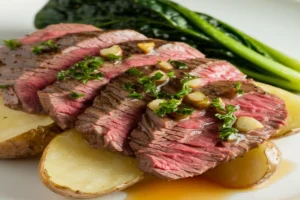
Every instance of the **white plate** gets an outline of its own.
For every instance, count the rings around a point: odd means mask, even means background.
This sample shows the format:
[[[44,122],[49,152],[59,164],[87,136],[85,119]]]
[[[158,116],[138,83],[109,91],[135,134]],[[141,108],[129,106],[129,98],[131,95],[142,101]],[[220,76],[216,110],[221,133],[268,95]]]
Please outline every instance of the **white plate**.
[[[251,35],[280,50],[300,59],[300,0],[197,0],[178,0],[176,1],[194,10],[205,12],[233,25]],[[39,179],[37,174],[38,158],[23,160],[0,160],[0,200],[43,200],[66,199],[51,192],[43,186]],[[300,158],[298,152],[300,152],[300,134],[288,138],[276,141],[282,152],[284,159],[293,162],[296,167],[292,172],[288,173],[276,182],[263,189],[245,192],[239,192],[228,199],[259,200],[300,199]],[[33,23],[33,19],[36,12],[45,4],[46,0],[0,0],[0,39],[13,38],[21,36],[34,30]],[[123,193],[119,193],[112,195],[100,199],[124,199],[126,195]]]

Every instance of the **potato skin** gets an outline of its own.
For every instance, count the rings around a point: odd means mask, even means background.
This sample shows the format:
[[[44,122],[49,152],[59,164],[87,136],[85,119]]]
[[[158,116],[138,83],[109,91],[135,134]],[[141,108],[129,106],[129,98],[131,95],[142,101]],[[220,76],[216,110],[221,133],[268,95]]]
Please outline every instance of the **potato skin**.
[[[40,160],[39,166],[38,169],[39,176],[44,185],[53,192],[63,196],[68,197],[80,199],[86,199],[100,197],[108,194],[113,192],[122,190],[138,182],[144,178],[144,176],[142,173],[136,177],[128,181],[118,185],[113,188],[106,189],[101,191],[91,192],[84,192],[79,190],[75,190],[70,187],[68,187],[68,185],[63,186],[60,184],[56,183],[49,173],[46,168],[46,162],[50,162],[52,161],[47,161],[47,157],[50,151],[53,151],[53,149],[58,149],[51,147],[55,146],[60,138],[66,136],[66,133],[72,131],[72,129],[61,134],[57,137],[53,139],[45,149]],[[76,138],[71,138],[69,134],[67,140],[73,140],[76,144]],[[107,174],[103,174],[103,176],[107,176]],[[85,143],[84,139],[81,141]],[[90,148],[89,146],[86,147]]]
[[[27,132],[26,132],[15,137],[2,142],[0,142],[0,158],[3,159],[7,159],[24,158],[36,155],[42,153],[45,148],[54,137],[58,134],[62,132],[62,128],[61,130],[56,124],[51,124],[47,126],[40,126]]]
[[[45,169],[44,162],[47,155],[47,152],[51,143],[46,148],[44,151],[40,161],[39,166],[38,173],[39,171],[39,176],[44,185],[53,192],[66,197],[81,199],[87,199],[99,197],[106,195],[113,192],[120,191],[138,182],[144,178],[144,176],[141,176],[129,182],[125,183],[120,187],[115,188],[115,189],[103,191],[98,193],[84,193],[79,191],[75,191],[68,187],[61,186],[51,181],[51,177],[48,174],[47,170]]]
[[[280,165],[281,159],[281,153],[277,146],[273,142],[267,141],[256,148],[251,150],[242,157],[240,157],[235,160],[225,163],[221,164],[215,168],[203,174],[205,178],[207,178],[210,180],[227,188],[248,188],[257,186],[267,181],[270,177],[274,175]]]
[[[300,128],[294,128],[296,129],[292,129],[291,131],[284,133],[276,133],[273,135],[272,136],[270,139],[273,140],[281,139],[282,138],[287,137],[300,133]]]
[[[256,85],[262,88],[266,91],[277,96],[283,100],[285,102],[288,113],[287,123],[286,126],[282,127],[275,133],[271,136],[271,139],[281,139],[279,138],[290,136],[295,134],[300,133],[300,116],[298,113],[300,106],[299,102],[300,100],[300,96],[297,95],[288,91],[273,86],[258,82],[255,82]]]

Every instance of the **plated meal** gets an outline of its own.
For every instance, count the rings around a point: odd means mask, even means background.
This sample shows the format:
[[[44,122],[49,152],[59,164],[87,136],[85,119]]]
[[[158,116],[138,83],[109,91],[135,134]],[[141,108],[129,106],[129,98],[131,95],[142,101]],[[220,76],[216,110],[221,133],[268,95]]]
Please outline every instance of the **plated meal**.
[[[266,182],[275,174],[280,165],[282,157],[279,148],[270,140],[290,136],[297,133],[300,127],[299,105],[300,97],[292,92],[300,92],[300,62],[264,44],[223,22],[205,14],[194,12],[170,1],[155,0],[131,1],[101,1],[101,6],[95,1],[51,1],[37,14],[35,23],[39,30],[22,38],[6,40],[0,50],[0,159],[28,158],[42,153],[39,168],[39,175],[44,185],[57,194],[75,198],[94,198],[129,188],[134,195],[137,189],[129,186],[140,185],[147,190],[147,185],[165,180],[175,183],[184,179],[186,184],[196,182],[197,178],[229,188],[251,188]]]

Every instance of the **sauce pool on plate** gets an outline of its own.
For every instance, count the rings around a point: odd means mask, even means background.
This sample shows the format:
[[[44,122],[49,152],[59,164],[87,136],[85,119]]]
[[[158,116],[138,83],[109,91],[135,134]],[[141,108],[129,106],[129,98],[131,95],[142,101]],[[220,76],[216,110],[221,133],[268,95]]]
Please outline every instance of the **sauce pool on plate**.
[[[124,191],[128,196],[126,200],[165,200],[169,199],[174,200],[199,200],[199,196],[203,200],[209,200],[214,199],[223,200],[230,199],[231,196],[237,193],[244,192],[248,192],[254,190],[259,190],[267,187],[279,180],[290,173],[295,170],[296,166],[293,162],[287,160],[283,160],[277,172],[270,179],[267,183],[260,185],[256,187],[250,188],[237,189],[225,188],[217,184],[207,180],[200,176],[192,178],[170,181],[157,178],[151,176],[147,176],[144,180],[129,188]]]

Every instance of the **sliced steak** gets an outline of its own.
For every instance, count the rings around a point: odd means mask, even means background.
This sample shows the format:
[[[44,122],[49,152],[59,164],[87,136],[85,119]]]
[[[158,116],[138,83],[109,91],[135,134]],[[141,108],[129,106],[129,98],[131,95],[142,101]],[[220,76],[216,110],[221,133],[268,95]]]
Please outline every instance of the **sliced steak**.
[[[137,39],[145,39],[147,38],[143,35],[131,30],[117,30],[119,31],[101,32],[97,31],[89,32],[84,32],[72,34],[68,34],[53,40],[60,48],[59,52],[36,55],[32,53],[32,48],[39,43],[25,45],[5,55],[5,54],[0,55],[0,59],[5,66],[0,67],[0,85],[4,85],[8,88],[3,91],[3,97],[6,105],[15,109],[21,109],[29,113],[42,113],[43,110],[38,98],[37,91],[44,89],[48,85],[53,84],[56,80],[56,74],[61,70],[66,69],[87,56],[93,56],[99,54],[99,49],[108,47],[114,44]]]
[[[167,60],[175,55],[179,59],[183,59],[199,57],[203,57],[204,55],[190,46],[182,43],[162,41],[163,40],[148,40],[147,42],[155,42],[155,49],[150,54],[146,54],[138,47],[138,43],[142,43],[146,41],[139,40],[141,41],[133,41],[119,44],[123,52],[123,56],[125,59],[121,62],[114,63],[106,62],[99,68],[99,72],[103,72],[104,76],[101,80],[94,80],[90,81],[86,84],[76,80],[58,81],[54,84],[39,92],[39,97],[44,109],[61,128],[66,129],[74,127],[77,116],[83,112],[87,107],[91,106],[93,99],[98,95],[100,90],[113,78],[120,75],[133,66],[155,65],[160,60]],[[71,92],[75,92],[85,95],[81,98],[77,99],[72,99],[69,97]]]
[[[111,82],[101,94],[101,95],[96,98],[92,106],[85,110],[84,114],[80,115],[76,124],[77,130],[81,131],[90,145],[97,148],[105,147],[113,151],[121,152],[128,155],[133,154],[128,144],[128,135],[136,126],[146,108],[147,103],[152,99],[145,94],[141,100],[128,98],[129,92],[122,89],[125,83],[130,82],[137,84],[137,77],[125,74],[119,78]],[[205,85],[210,82],[220,80],[245,80],[245,76],[233,66],[227,62],[223,61],[199,58],[195,59],[181,61],[188,66],[188,70],[175,70],[176,76],[178,78],[183,77],[187,73],[196,76],[200,76],[202,79],[202,84]],[[146,75],[157,69],[156,66],[141,67],[138,69]],[[179,87],[181,86],[177,79],[171,79],[170,82],[174,87]],[[169,87],[163,87],[163,89],[173,91],[173,89]]]
[[[101,29],[95,27],[90,25],[80,24],[65,24],[64,23],[60,24],[50,25],[43,29],[34,32],[20,39],[18,39],[23,45],[27,44],[31,44],[35,43],[49,40],[61,37],[67,34],[84,32],[101,31]],[[10,50],[4,46],[0,46],[0,68],[3,61],[1,60],[1,56],[3,60],[3,56],[6,57],[6,55],[10,53]]]
[[[234,98],[228,98],[228,94],[232,91],[236,83],[232,81],[222,81],[211,83],[205,86],[200,90],[211,99],[217,97],[221,97],[226,105],[231,105],[240,106],[239,110],[235,112],[235,117],[244,116],[252,117],[261,122],[265,126],[263,128],[242,134],[240,140],[232,142],[219,140],[219,127],[221,123],[215,116],[215,110],[209,109],[195,112],[188,120],[175,121],[168,117],[160,118],[148,108],[137,128],[132,132],[130,145],[133,149],[137,157],[139,169],[163,178],[170,179],[176,179],[196,176],[201,174],[209,169],[214,167],[221,162],[225,162],[241,156],[250,149],[256,147],[267,139],[284,124],[287,117],[287,111],[284,102],[276,96],[267,93],[250,82],[244,82],[241,88],[245,93],[242,96]]]
[[[100,29],[96,27],[91,25],[81,24],[70,24],[60,23],[62,24],[58,24],[50,25],[27,36],[21,39],[22,44],[30,44],[38,42],[45,41],[61,37],[67,34],[85,32],[99,31]]]

